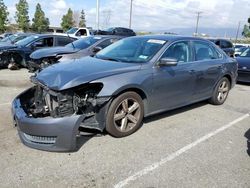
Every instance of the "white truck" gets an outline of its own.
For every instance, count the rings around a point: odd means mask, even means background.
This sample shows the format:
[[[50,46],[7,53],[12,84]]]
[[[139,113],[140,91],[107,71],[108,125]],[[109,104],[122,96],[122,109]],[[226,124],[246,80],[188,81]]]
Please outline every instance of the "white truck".
[[[85,28],[72,27],[72,28],[67,31],[66,34],[67,35],[71,37],[83,38],[89,36],[93,35],[93,31],[92,28],[87,27]]]

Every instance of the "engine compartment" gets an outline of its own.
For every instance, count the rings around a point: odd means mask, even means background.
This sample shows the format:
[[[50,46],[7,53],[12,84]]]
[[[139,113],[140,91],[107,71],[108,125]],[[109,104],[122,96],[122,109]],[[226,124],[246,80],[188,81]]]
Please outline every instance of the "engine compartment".
[[[97,95],[100,91],[102,89],[103,85],[99,83],[94,84],[85,84],[82,86],[67,90],[63,91],[54,91],[47,88],[41,85],[37,84],[27,92],[20,98],[21,102],[23,108],[30,117],[38,118],[51,116],[55,118],[69,116],[75,114],[83,114],[87,116],[91,116],[95,114],[108,99],[98,98]]]

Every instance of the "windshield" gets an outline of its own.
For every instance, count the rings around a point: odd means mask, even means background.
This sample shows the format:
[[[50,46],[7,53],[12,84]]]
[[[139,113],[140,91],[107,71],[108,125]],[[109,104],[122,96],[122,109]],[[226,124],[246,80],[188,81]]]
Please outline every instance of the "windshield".
[[[28,36],[30,37],[26,37],[26,38],[19,41],[15,43],[16,45],[25,46],[27,45],[36,39],[40,37],[36,36]]]
[[[240,57],[250,57],[250,48],[247,48],[245,51],[240,54]]]
[[[79,29],[77,28],[73,28],[69,29],[66,33],[69,34],[73,34]]]
[[[95,57],[97,58],[110,60],[127,62],[136,63],[141,63],[148,62],[162,47],[167,41],[163,40],[153,39],[141,37],[134,37],[132,38],[127,38],[119,41],[107,47],[98,53]]]
[[[14,35],[10,35],[12,36],[5,37],[5,38],[1,40],[1,42],[5,42],[12,41],[18,36]]]
[[[66,45],[67,47],[71,47],[75,46],[74,47],[79,49],[83,49],[87,48],[95,43],[101,39],[101,37],[85,37],[85,38],[77,40],[73,42],[73,46],[72,43]]]

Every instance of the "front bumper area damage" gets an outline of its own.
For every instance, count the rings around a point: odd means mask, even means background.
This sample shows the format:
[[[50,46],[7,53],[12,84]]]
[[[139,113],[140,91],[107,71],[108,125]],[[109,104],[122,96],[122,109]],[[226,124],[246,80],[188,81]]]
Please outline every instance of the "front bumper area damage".
[[[17,127],[18,133],[21,140],[26,146],[42,150],[51,151],[77,151],[77,137],[80,136],[83,129],[93,129],[103,131],[105,127],[105,118],[108,106],[110,102],[110,97],[97,97],[93,95],[89,97],[90,93],[84,93],[84,91],[89,91],[94,92],[85,88],[81,90],[84,94],[84,96],[76,95],[75,92],[70,91],[62,92],[57,92],[49,90],[38,85],[37,85],[20,94],[12,103],[12,112],[15,126]]]

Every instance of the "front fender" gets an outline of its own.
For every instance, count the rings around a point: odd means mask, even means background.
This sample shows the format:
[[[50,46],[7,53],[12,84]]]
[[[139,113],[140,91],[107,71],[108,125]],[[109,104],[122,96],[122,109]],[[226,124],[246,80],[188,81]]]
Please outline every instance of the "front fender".
[[[151,70],[141,70],[133,72],[132,72],[115,75],[90,82],[93,83],[100,83],[104,84],[102,89],[98,95],[98,97],[104,97],[109,96],[114,97],[118,95],[120,93],[127,90],[138,90],[142,91],[145,95],[146,99],[144,103],[145,107],[145,114],[147,114],[150,109],[148,108],[152,102],[151,97],[153,89],[152,84],[153,86],[153,81],[152,72],[149,71]]]

